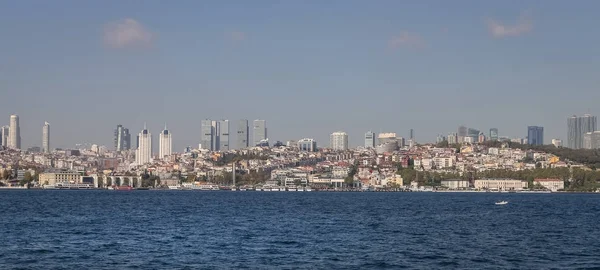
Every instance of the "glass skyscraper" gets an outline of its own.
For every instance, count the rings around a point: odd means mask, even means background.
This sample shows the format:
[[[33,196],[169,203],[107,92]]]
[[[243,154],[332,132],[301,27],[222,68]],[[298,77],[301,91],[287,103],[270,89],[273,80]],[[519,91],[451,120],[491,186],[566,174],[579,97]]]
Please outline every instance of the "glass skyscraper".
[[[254,142],[253,146],[254,146],[258,145],[261,141],[267,139],[267,133],[266,120],[254,120],[253,125],[253,142]]]
[[[585,133],[594,132],[597,128],[597,117],[587,114],[581,117],[576,116],[569,117],[567,122],[568,126],[567,146],[568,148],[577,149],[583,148],[583,138]]]
[[[237,148],[240,149],[247,148],[249,145],[249,129],[248,120],[244,119],[240,120],[239,120],[238,124],[237,137]]]
[[[496,128],[491,128],[489,132],[489,136],[491,141],[498,141],[499,137],[498,136],[498,129]]]
[[[543,127],[537,126],[528,126],[528,133],[527,140],[528,144],[533,145],[543,145]]]

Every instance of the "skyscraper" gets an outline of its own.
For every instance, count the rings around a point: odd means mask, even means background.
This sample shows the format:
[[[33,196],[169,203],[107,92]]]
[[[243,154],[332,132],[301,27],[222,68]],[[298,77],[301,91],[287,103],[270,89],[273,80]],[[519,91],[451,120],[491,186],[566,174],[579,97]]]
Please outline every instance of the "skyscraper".
[[[141,165],[153,162],[152,161],[152,145],[151,134],[144,124],[144,129],[139,133],[138,138],[138,144],[139,146],[136,152],[135,160],[136,158],[136,164]]]
[[[254,120],[253,125],[253,146],[254,146],[258,145],[261,141],[267,139],[267,131],[266,120]]]
[[[202,149],[207,149],[212,151],[213,149],[214,132],[213,128],[212,121],[208,119],[206,119],[201,121],[201,134],[202,132],[201,139],[201,145]]]
[[[367,148],[375,148],[375,133],[371,131],[369,131],[365,133],[365,140],[364,147]]]
[[[457,135],[457,139],[458,143],[462,143],[464,142],[464,138],[468,136],[468,128],[465,126],[459,126],[458,129]]]
[[[229,129],[230,128],[229,124],[229,120],[222,120],[220,121],[219,122],[219,147],[218,151],[226,151],[230,150],[230,146]]]
[[[115,130],[114,133],[114,146],[116,151],[121,151],[130,150],[131,148],[131,137],[128,129],[119,124]]]
[[[248,120],[244,119],[240,120],[239,120],[238,124],[237,137],[237,148],[240,149],[247,148],[249,145],[249,131]]]
[[[491,128],[489,132],[489,139],[492,141],[498,141],[499,137],[498,139],[498,129],[496,128]]]
[[[43,133],[42,144],[43,152],[46,153],[50,153],[50,124],[47,122],[46,121],[43,127]]]
[[[578,149],[583,148],[583,137],[585,133],[594,132],[597,128],[597,117],[587,114],[581,117],[575,116],[570,117],[567,122],[568,128],[567,147],[574,149]]]
[[[543,127],[537,126],[528,126],[528,130],[527,143],[531,145],[543,145]]]
[[[213,137],[211,150],[214,151],[220,151],[220,122],[218,121],[211,121],[211,124]]]
[[[9,126],[3,126],[0,128],[1,144],[2,146],[7,147],[8,147],[9,128]]]
[[[335,132],[330,135],[330,140],[331,148],[334,150],[343,151],[348,149],[348,137],[347,133],[340,131],[339,132]]]
[[[409,138],[410,140],[414,140],[414,130],[412,129],[410,129],[409,134]]]
[[[166,156],[170,156],[172,152],[172,136],[170,132],[167,128],[166,123],[165,126],[164,130],[160,133],[159,138],[159,158],[163,160]]]
[[[21,138],[20,131],[19,116],[17,115],[11,115],[10,118],[10,125],[8,141],[8,145],[10,148],[17,149],[21,149]]]

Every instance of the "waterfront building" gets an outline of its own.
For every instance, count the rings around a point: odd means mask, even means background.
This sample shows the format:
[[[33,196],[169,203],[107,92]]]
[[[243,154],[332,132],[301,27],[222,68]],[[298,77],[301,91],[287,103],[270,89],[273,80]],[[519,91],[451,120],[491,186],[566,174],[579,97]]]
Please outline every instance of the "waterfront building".
[[[144,124],[144,129],[139,133],[138,138],[138,144],[139,146],[136,152],[135,159],[137,165],[143,165],[152,162],[152,145],[151,134]]]
[[[206,119],[201,121],[201,148],[209,150],[214,151],[213,147],[213,143],[215,135],[215,131],[211,120],[210,119]]]
[[[478,179],[474,181],[474,188],[482,190],[482,189],[489,190],[521,190],[527,187],[527,181],[518,180],[514,179]]]
[[[76,172],[58,172],[56,173],[43,173],[39,174],[39,183],[42,185],[54,185],[58,183],[81,183],[83,178],[81,174]]]
[[[528,126],[528,130],[527,143],[530,145],[543,145],[543,131],[544,131],[543,127],[537,126]]]
[[[258,119],[253,121],[253,145],[257,145],[263,140],[267,139],[267,131],[266,120],[260,120]]]
[[[46,121],[43,127],[42,145],[43,151],[45,153],[50,153],[50,124],[47,122]]]
[[[159,158],[161,159],[165,159],[165,157],[171,156],[172,152],[172,136],[165,123],[165,127],[164,130],[160,133],[159,138]]]
[[[229,120],[223,120],[219,121],[219,134],[218,132],[219,140],[219,145],[218,150],[221,151],[226,151],[230,150],[229,127],[230,128],[229,124]]]
[[[375,146],[375,133],[371,132],[373,131],[369,131],[365,133],[365,140],[364,147],[367,148],[374,148]]]
[[[10,118],[10,124],[8,141],[8,145],[10,148],[17,149],[21,149],[21,138],[20,129],[19,116],[17,115],[11,115]]]
[[[440,185],[449,189],[464,189],[469,188],[470,185],[468,180],[456,179],[449,179],[445,180],[442,180]]]
[[[489,140],[493,141],[497,141],[499,140],[498,129],[496,128],[491,128],[489,131]]]
[[[330,144],[332,149],[334,150],[341,151],[348,150],[349,147],[348,142],[348,137],[347,133],[340,131],[339,132],[335,132],[330,135]]]
[[[569,118],[567,122],[568,126],[568,130],[567,145],[568,148],[577,149],[583,148],[583,137],[585,133],[593,132],[597,130],[597,117],[587,114],[582,116],[573,116]]]
[[[6,147],[10,146],[8,144],[9,130],[9,126],[3,126],[0,128],[1,144],[2,146]]]
[[[246,119],[241,119],[243,120],[239,120],[238,124],[237,137],[237,148],[239,149],[248,148],[249,146],[249,129],[248,120]]]
[[[116,151],[123,151],[130,150],[131,148],[131,137],[128,129],[119,124],[115,130],[114,133],[114,146]]]
[[[534,185],[538,185],[542,186],[546,189],[551,190],[549,191],[555,192],[559,190],[563,190],[564,188],[564,181],[559,179],[534,179]]]
[[[318,150],[317,147],[317,143],[314,139],[310,138],[306,138],[299,140],[297,144],[300,151],[315,152]]]

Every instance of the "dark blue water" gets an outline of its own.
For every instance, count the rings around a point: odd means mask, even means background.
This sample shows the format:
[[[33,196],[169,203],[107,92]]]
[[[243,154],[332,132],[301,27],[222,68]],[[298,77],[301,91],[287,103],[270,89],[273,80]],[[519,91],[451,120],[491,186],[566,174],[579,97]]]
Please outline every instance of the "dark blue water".
[[[531,269],[600,267],[600,194],[542,194],[386,193],[264,192],[120,191],[0,191],[0,269],[122,269],[126,268],[149,269],[228,269],[232,268],[321,269],[445,268],[511,268]],[[510,200],[507,206],[495,206],[494,202],[503,199]]]

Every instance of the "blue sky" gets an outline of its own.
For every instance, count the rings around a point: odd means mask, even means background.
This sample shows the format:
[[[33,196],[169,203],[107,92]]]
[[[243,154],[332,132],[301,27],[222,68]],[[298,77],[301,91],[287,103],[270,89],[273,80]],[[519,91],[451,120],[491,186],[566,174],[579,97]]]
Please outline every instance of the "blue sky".
[[[344,130],[349,134],[352,147],[362,143],[365,131],[395,132],[404,137],[412,127],[418,141],[433,141],[438,133],[455,132],[459,124],[488,131],[490,127],[499,127],[500,135],[525,137],[528,125],[544,125],[546,144],[553,138],[566,139],[566,118],[572,114],[598,113],[600,52],[597,13],[600,1],[229,1],[20,1],[0,1],[0,108],[1,124],[8,124],[10,113],[20,114],[24,146],[41,145],[41,132],[44,120],[52,124],[52,147],[71,147],[76,143],[88,142],[112,146],[112,133],[117,124],[123,124],[136,134],[147,123],[155,139],[166,121],[174,137],[174,149],[180,151],[187,145],[197,146],[200,140],[200,119],[267,119],[270,140],[284,140],[312,137],[327,146],[330,132]]]

